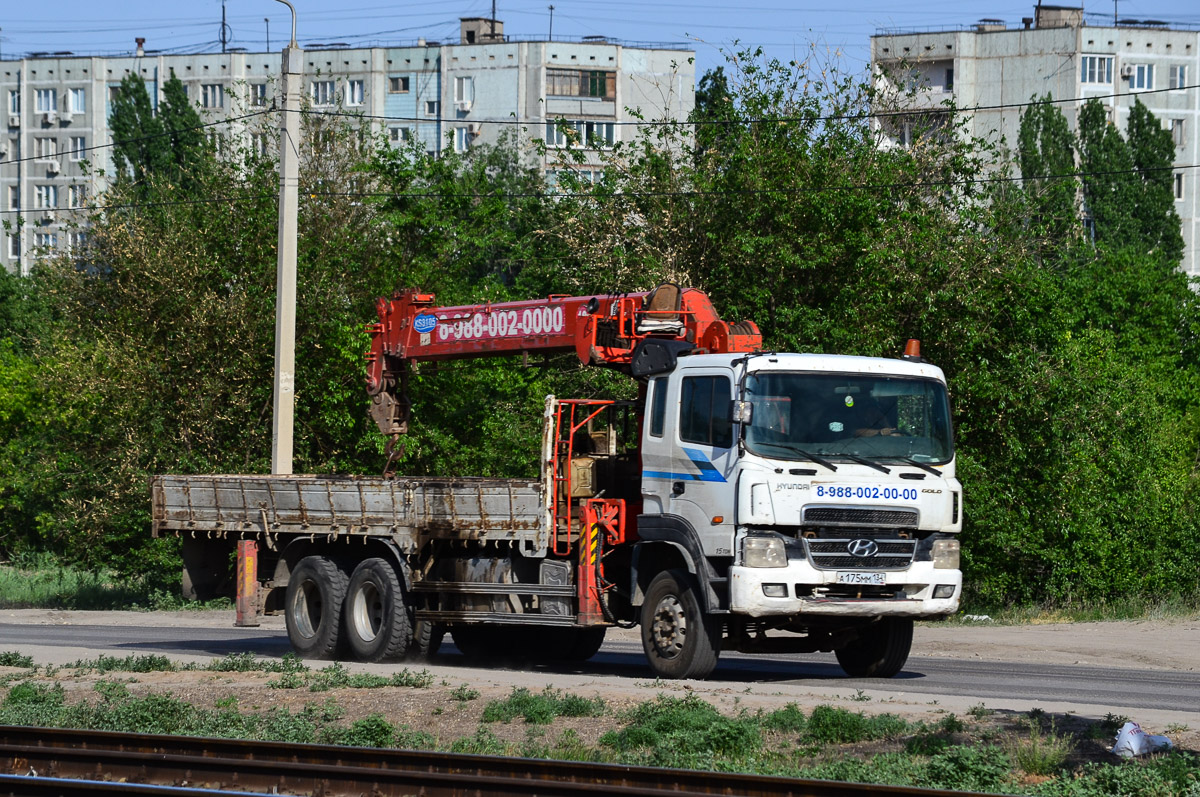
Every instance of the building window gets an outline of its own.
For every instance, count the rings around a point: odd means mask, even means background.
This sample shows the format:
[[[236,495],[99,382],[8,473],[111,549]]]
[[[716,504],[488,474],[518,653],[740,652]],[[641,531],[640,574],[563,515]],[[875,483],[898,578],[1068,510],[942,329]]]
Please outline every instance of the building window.
[[[81,185],[77,184],[69,186],[69,207],[74,208],[83,208],[87,203],[87,197],[88,193],[86,185]]]
[[[1187,85],[1187,69],[1186,65],[1172,65],[1169,69],[1169,89],[1184,89]]]
[[[82,88],[73,88],[69,90],[69,112],[75,114],[81,114],[86,112],[86,90]]]
[[[269,155],[270,137],[265,133],[253,133],[251,137],[251,143],[252,153],[260,157],[265,157]]]
[[[559,120],[546,123],[545,129],[547,146],[561,148],[611,148],[615,143],[616,126],[612,122],[566,121]]]
[[[1152,90],[1154,87],[1154,64],[1136,64],[1130,82],[1131,89],[1144,90]]]
[[[225,153],[226,145],[225,134],[211,129],[206,132],[206,138],[210,147],[215,155],[220,156]]]
[[[201,102],[202,107],[212,109],[224,107],[224,87],[220,84],[203,84]]]
[[[70,139],[70,160],[75,161],[79,161],[85,159],[86,145],[86,138],[83,136],[72,136]]]
[[[456,152],[463,153],[467,152],[470,148],[470,141],[472,137],[470,128],[465,126],[461,126],[454,129],[454,147]]]
[[[21,241],[19,233],[8,235],[8,245],[9,257],[15,259],[20,257],[21,253]]]
[[[1170,119],[1170,130],[1173,142],[1177,148],[1182,148],[1186,145],[1185,134],[1185,120],[1181,118]]]
[[[250,84],[250,103],[252,107],[265,107],[267,95],[267,84],[264,83]]]
[[[108,100],[110,103],[115,102],[119,98],[120,94],[120,85],[110,85],[108,88]]]
[[[53,185],[35,185],[34,204],[34,209],[39,210],[56,208],[58,204],[57,197],[57,186]]]
[[[35,94],[36,102],[36,113],[42,113],[55,112],[57,109],[57,95],[55,89],[38,89]]]
[[[335,81],[330,80],[328,81],[313,81],[311,84],[311,100],[314,105],[332,105],[335,101]]]
[[[82,231],[76,231],[69,234],[68,242],[69,250],[73,252],[78,252],[84,249],[87,244],[87,233]]]
[[[425,103],[425,114],[428,116],[437,116],[439,102],[435,100],[427,100]]]
[[[953,89],[954,81],[954,70],[952,67],[945,70],[944,91],[950,91]]]
[[[35,157],[38,159],[52,159],[57,157],[57,139],[52,137],[39,137],[35,139]]]
[[[346,104],[349,106],[361,106],[364,102],[364,81],[360,79],[355,80],[349,80],[347,84],[347,91]]]
[[[412,132],[411,128],[405,127],[389,127],[389,139],[392,143],[397,145],[404,144],[410,141],[412,137]]]
[[[469,76],[460,76],[455,78],[454,89],[454,99],[456,106],[460,106],[465,110],[469,110],[474,98],[473,78]]]
[[[1085,55],[1081,57],[1081,83],[1112,84],[1112,76],[1113,58],[1109,56]]]
[[[1184,175],[1181,171],[1174,173],[1174,196],[1177,201],[1180,201],[1184,199]]]
[[[8,112],[11,114],[20,114],[20,90],[9,90]]]
[[[40,248],[54,249],[57,245],[57,235],[54,233],[35,233],[35,245]]]
[[[546,71],[546,96],[587,97],[606,99],[615,99],[615,72],[611,71],[549,68]]]
[[[391,76],[389,79],[389,93],[408,93],[410,90],[410,76]]]
[[[21,206],[20,199],[20,191],[18,186],[10,186],[8,194],[9,194],[9,209],[14,210],[19,210]]]

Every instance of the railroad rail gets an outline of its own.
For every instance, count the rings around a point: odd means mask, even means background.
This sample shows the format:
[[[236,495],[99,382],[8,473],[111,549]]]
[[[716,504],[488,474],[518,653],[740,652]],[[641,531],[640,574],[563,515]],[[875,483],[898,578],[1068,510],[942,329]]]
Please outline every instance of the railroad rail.
[[[72,778],[72,793],[114,793],[114,786],[142,795],[202,793],[208,790],[299,795],[421,795],[425,797],[570,797],[599,794],[635,797],[646,795],[736,795],[748,797],[854,797],[962,795],[966,793],[891,786],[592,763],[401,750],[9,726],[0,726],[0,795],[44,795],[65,793],[62,778]]]

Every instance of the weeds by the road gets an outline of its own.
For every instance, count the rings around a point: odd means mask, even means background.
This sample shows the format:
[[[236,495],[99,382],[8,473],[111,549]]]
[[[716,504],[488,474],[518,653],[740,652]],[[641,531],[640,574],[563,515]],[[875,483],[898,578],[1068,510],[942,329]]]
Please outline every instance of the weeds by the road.
[[[1121,715],[1093,721],[1032,709],[1022,715],[975,706],[962,718],[948,713],[932,724],[913,723],[891,714],[870,714],[825,704],[807,712],[792,703],[774,711],[723,713],[695,693],[680,697],[663,694],[625,710],[613,712],[603,701],[548,688],[539,693],[516,687],[509,696],[475,708],[479,722],[474,732],[448,740],[389,718],[386,709],[348,720],[337,690],[389,686],[430,687],[430,674],[402,670],[390,676],[351,673],[339,663],[315,671],[291,656],[280,662],[233,655],[204,664],[180,667],[159,656],[102,657],[75,662],[75,674],[103,674],[90,695],[41,681],[47,671],[19,654],[0,654],[0,660],[25,669],[0,703],[0,723],[269,740],[409,748],[716,770],[1053,797],[1099,797],[1103,795],[1200,795],[1200,754],[1183,749],[1121,762],[1106,752]],[[267,672],[326,695],[299,708],[243,708],[244,691],[214,699],[212,706],[197,705],[143,685],[107,679],[113,673],[181,672]],[[554,729],[555,722],[578,723],[581,717],[613,728],[587,744],[571,726]],[[442,684],[464,712],[480,693],[466,684]],[[523,719],[524,738],[513,739],[509,723]]]
[[[1154,599],[1137,596],[1124,596],[1104,601],[1056,605],[1013,606],[1001,607],[971,606],[965,607],[949,621],[967,624],[1028,625],[1086,622],[1169,619],[1176,620],[1200,619],[1200,593],[1188,595],[1174,594]]]
[[[61,564],[46,554],[25,556],[14,562],[0,566],[0,609],[31,608],[77,610],[130,610],[157,611],[191,609],[225,609],[233,607],[229,599],[220,599],[203,603],[185,600],[179,596],[178,586],[152,577],[124,577],[110,571],[94,571]]]
[[[604,701],[598,698],[585,698],[549,688],[537,695],[522,686],[514,689],[508,698],[491,702],[485,707],[481,718],[483,722],[509,722],[521,716],[527,724],[548,724],[558,717],[598,717],[604,710]]]

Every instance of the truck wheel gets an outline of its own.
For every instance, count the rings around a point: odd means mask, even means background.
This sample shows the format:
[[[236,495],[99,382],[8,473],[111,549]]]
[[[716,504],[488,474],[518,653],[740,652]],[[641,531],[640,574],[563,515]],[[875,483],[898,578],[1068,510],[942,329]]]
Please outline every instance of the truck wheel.
[[[401,584],[395,569],[388,561],[378,557],[367,559],[358,564],[351,575],[343,610],[347,643],[354,656],[360,661],[371,662],[401,658],[407,651],[411,641],[412,630]]]
[[[321,555],[302,558],[290,575],[286,592],[285,620],[290,643],[301,658],[333,659],[338,649],[342,605],[346,593],[347,575],[331,561]]]
[[[720,644],[720,627],[703,612],[690,576],[686,571],[674,570],[658,574],[650,583],[641,611],[641,633],[645,654],[655,676],[675,679],[707,677],[716,666]]]
[[[911,647],[913,632],[913,619],[889,617],[861,630],[859,639],[837,650],[835,654],[840,665],[848,675],[856,677],[867,677],[890,678],[900,672],[907,660]]]
[[[445,625],[425,620],[415,620],[412,642],[409,648],[407,658],[414,660],[426,660],[436,655],[440,648],[445,634]]]

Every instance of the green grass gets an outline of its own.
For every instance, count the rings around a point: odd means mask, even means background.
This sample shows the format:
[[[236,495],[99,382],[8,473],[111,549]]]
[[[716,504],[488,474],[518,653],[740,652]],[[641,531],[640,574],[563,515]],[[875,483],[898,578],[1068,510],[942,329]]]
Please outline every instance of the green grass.
[[[548,724],[558,717],[598,717],[604,712],[604,702],[598,698],[586,698],[552,689],[548,687],[540,693],[533,693],[524,687],[513,688],[510,697],[488,703],[483,710],[482,722],[510,722],[519,717],[529,724]]]
[[[1188,595],[1172,595],[1150,598],[1139,596],[1126,596],[1104,601],[1026,606],[969,606],[947,622],[975,625],[981,621],[967,618],[988,616],[988,623],[1002,625],[1022,625],[1079,622],[1092,622],[1165,619],[1170,620],[1200,620],[1200,592]]]
[[[25,557],[16,564],[0,565],[0,609],[34,608],[68,610],[138,610],[149,611],[195,609],[199,610],[232,608],[232,602],[225,598],[203,603],[182,600],[176,590],[168,589],[158,578],[121,576],[110,571],[93,571],[57,563],[48,555]]]
[[[807,715],[794,704],[769,713],[726,715],[695,695],[676,697],[661,695],[618,716],[621,727],[603,736],[598,746],[588,745],[569,727],[556,735],[544,725],[530,724],[523,740],[506,740],[484,723],[462,738],[440,740],[427,732],[391,722],[378,712],[350,722],[332,696],[295,710],[242,711],[236,697],[219,700],[211,707],[195,705],[166,694],[134,694],[125,683],[103,680],[95,685],[93,699],[70,698],[61,686],[26,681],[12,686],[0,703],[0,724],[85,728],[245,739],[407,748],[630,764],[645,764],[894,785],[1052,797],[1103,797],[1107,795],[1174,795],[1190,797],[1200,794],[1200,754],[1185,749],[1116,763],[1069,764],[1074,745],[1095,743],[1056,732],[1049,718],[1021,717],[1014,727],[1019,731],[1000,744],[981,743],[977,729],[949,714],[934,725],[909,725],[889,715],[872,716],[824,705]],[[516,688],[509,697],[486,706],[498,714],[493,721],[558,712],[556,716],[596,716],[585,712],[604,711],[599,702],[549,689],[538,694]],[[940,740],[944,743],[911,750],[896,736]],[[325,667],[326,680],[350,683],[354,676]],[[1025,777],[1039,773],[1044,780],[1030,786]],[[145,659],[132,658],[131,666],[143,666]],[[883,752],[863,752],[863,743]],[[291,672],[313,672],[291,665]]]

